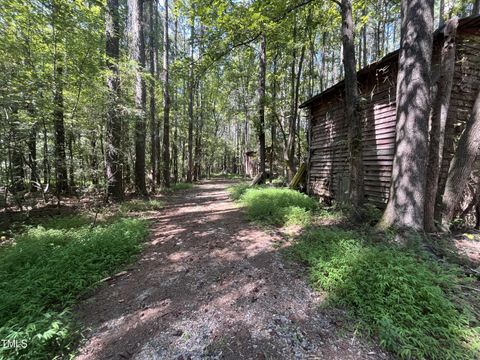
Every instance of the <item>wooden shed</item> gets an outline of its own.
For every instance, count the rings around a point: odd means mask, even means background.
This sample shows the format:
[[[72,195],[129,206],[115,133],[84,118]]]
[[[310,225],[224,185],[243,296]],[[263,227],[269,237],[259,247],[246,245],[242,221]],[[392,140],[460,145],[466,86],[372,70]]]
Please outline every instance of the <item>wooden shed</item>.
[[[359,109],[362,122],[364,176],[365,193],[367,201],[381,205],[388,200],[395,143],[396,109],[396,83],[398,64],[398,50],[357,72],[360,95]],[[342,81],[310,99],[299,107],[309,110],[308,190],[310,194],[339,201],[346,200],[349,185],[347,139],[347,127],[344,111],[344,82]],[[457,46],[454,79],[447,124],[455,125],[457,133],[461,130],[471,111],[480,83],[480,15],[460,19],[457,31]],[[435,32],[432,71],[435,78],[436,63],[443,41],[443,34],[440,29]],[[446,149],[442,169],[445,174],[454,149]]]

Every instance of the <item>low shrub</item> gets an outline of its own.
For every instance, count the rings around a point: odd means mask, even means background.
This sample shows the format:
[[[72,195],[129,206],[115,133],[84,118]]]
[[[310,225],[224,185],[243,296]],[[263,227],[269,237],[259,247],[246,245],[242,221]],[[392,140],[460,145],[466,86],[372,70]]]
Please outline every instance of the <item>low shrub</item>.
[[[159,210],[164,206],[163,202],[156,200],[145,200],[136,199],[124,202],[120,206],[120,212],[126,213],[131,212],[154,211]]]
[[[141,243],[147,233],[147,224],[144,220],[134,219],[122,219],[107,225],[93,228],[86,226],[67,229],[60,227],[47,229],[40,226],[29,229],[16,237],[14,245],[0,248],[0,338],[22,345],[22,339],[26,345],[14,348],[0,347],[0,359],[49,359],[65,357],[71,352],[76,333],[68,310],[82,292],[91,287],[129,261],[140,251]]]
[[[251,188],[249,184],[250,183],[239,183],[228,188],[229,195],[232,200],[236,201],[240,200],[241,196],[249,189]]]
[[[250,188],[243,191],[243,195],[240,196],[240,202],[245,206],[248,217],[252,220],[268,224],[281,225],[291,225],[293,224],[306,225],[311,221],[312,212],[318,207],[316,201],[306,195],[290,189],[282,188]]]
[[[172,185],[168,188],[163,188],[161,191],[162,193],[167,194],[171,194],[177,191],[188,190],[193,188],[194,186],[193,184],[189,183],[176,183],[174,184],[170,184]]]
[[[74,214],[76,215],[62,216],[56,216],[48,218],[44,218],[39,220],[39,224],[46,229],[58,229],[56,230],[79,228],[91,224],[92,220],[87,216],[83,214]]]
[[[380,344],[400,357],[410,359],[472,359],[478,346],[478,333],[469,327],[467,318],[455,307],[454,303],[449,297],[456,289],[456,277],[450,272],[431,261],[419,255],[419,250],[410,250],[392,245],[376,245],[367,241],[366,236],[357,232],[335,229],[322,229],[305,233],[291,249],[294,256],[307,264],[313,285],[326,291],[330,302],[348,307],[360,319],[360,328],[379,338]],[[473,345],[472,338],[477,345]]]

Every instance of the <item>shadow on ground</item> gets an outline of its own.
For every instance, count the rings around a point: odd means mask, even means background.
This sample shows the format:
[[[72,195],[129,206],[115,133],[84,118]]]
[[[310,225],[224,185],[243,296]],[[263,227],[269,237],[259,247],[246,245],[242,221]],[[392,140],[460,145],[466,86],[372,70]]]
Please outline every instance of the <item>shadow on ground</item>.
[[[316,359],[384,359],[389,357],[376,347],[358,338],[344,326],[344,314],[337,310],[322,311],[318,308],[323,299],[306,285],[304,275],[298,265],[285,261],[275,249],[275,243],[283,241],[276,233],[260,229],[247,222],[241,210],[229,200],[225,189],[232,181],[217,180],[198,185],[193,189],[173,194],[166,207],[155,216],[151,236],[139,260],[129,268],[127,274],[104,285],[76,309],[76,316],[83,325],[91,329],[77,359]]]

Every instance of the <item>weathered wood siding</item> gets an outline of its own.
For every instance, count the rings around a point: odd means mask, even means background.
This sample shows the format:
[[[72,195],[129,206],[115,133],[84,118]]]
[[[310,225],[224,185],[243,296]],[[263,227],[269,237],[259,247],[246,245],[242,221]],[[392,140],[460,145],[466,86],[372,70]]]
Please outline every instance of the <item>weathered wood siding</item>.
[[[360,107],[360,115],[362,119],[363,151],[363,160],[365,172],[365,193],[367,201],[381,206],[388,200],[395,143],[396,109],[396,81],[398,65],[398,53],[392,53],[379,62],[361,70],[358,75],[361,98]],[[310,193],[317,196],[341,201],[347,198],[349,176],[348,169],[347,126],[345,122],[343,96],[343,81],[313,99],[307,105],[310,111],[310,143],[308,184]],[[457,42],[457,62],[449,114],[456,125],[455,134],[461,132],[471,110],[480,82],[480,42],[478,20],[474,25],[459,27]],[[453,149],[447,149],[443,163],[442,174],[446,174]],[[436,36],[434,58],[438,53],[442,39],[441,36]]]
[[[387,198],[390,180],[395,138],[395,77],[396,61],[383,68],[378,70],[371,76],[363,76],[360,80],[361,105],[359,110],[362,121],[363,151],[363,158],[365,173],[365,193],[368,200],[381,203]],[[310,189],[313,194],[324,197],[334,198],[340,201],[346,199],[348,188],[348,161],[347,126],[345,122],[342,92],[340,89],[326,99],[311,106],[311,126],[312,136],[310,151]]]

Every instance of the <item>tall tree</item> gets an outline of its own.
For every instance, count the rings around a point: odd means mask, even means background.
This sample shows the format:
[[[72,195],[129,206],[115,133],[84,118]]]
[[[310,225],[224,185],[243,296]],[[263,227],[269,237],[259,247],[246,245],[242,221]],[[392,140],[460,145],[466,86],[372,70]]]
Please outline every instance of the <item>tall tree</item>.
[[[174,183],[178,182],[179,173],[178,168],[178,151],[179,143],[178,145],[179,140],[178,117],[178,104],[174,110],[174,131],[172,148],[173,166],[173,179]],[[174,34],[173,56],[174,62],[177,58],[178,54],[177,55],[178,49],[178,16],[175,17]],[[175,87],[173,97],[173,103],[176,104],[178,100],[177,95],[177,91]]]
[[[164,0],[164,22],[163,45],[163,90],[164,110],[163,108],[164,115],[163,120],[164,124],[163,133],[163,184],[166,188],[170,187],[170,123],[169,119],[170,113],[170,104],[169,81],[169,10],[168,8],[169,4],[168,0]]]
[[[352,6],[350,0],[342,0],[341,4],[342,24],[343,56],[343,60],[345,76],[345,112],[348,129],[349,172],[350,174],[349,195],[351,203],[355,208],[362,204],[364,196],[363,185],[362,135],[361,120],[358,111],[358,89],[356,69],[354,34],[354,24],[352,16]]]
[[[480,92],[479,90],[470,116],[465,129],[461,136],[453,158],[451,162],[443,197],[442,226],[448,229],[450,221],[453,219],[454,212],[459,203],[467,181],[471,173],[474,162],[479,153],[480,141]]]
[[[147,195],[145,169],[145,159],[146,153],[145,149],[146,135],[145,110],[146,110],[146,86],[143,74],[145,66],[145,47],[143,17],[143,0],[128,0],[128,8],[130,13],[131,29],[130,50],[132,59],[136,62],[135,87],[135,179],[135,187],[138,194]]]
[[[65,132],[64,109],[64,85],[63,62],[64,32],[61,26],[64,22],[63,15],[65,11],[61,9],[61,5],[58,0],[52,1],[52,14],[53,44],[54,48],[53,53],[53,105],[54,107],[53,114],[55,149],[55,167],[56,189],[58,194],[68,192],[67,167],[65,145]]]
[[[266,81],[266,38],[264,34],[262,34],[260,39],[259,60],[259,75],[257,95],[258,97],[258,111],[257,130],[259,145],[259,172],[264,178],[266,170],[266,151],[265,128],[265,103]]]
[[[119,0],[107,0],[105,12],[106,59],[109,72],[107,78],[107,86],[108,90],[107,95],[106,132],[106,166],[107,188],[107,194],[117,201],[123,199],[122,168],[120,150],[122,136],[121,132],[122,126],[122,122],[120,116],[119,102],[120,92],[120,84],[118,63],[119,59]]]
[[[157,15],[157,5],[156,0],[149,0],[148,6],[149,43],[148,47],[149,57],[149,71],[150,75],[149,80],[149,102],[150,132],[151,151],[150,156],[152,183],[152,187],[154,188],[156,184],[159,161],[158,157],[159,135],[159,128],[157,120],[156,107],[156,98],[155,94],[156,80],[156,63],[158,54],[156,29]]]
[[[292,57],[290,77],[290,90],[291,104],[288,122],[288,137],[284,151],[284,160],[286,161],[288,178],[290,181],[294,176],[296,171],[295,156],[295,146],[296,140],[298,107],[297,96],[296,97],[297,91],[296,87],[297,81],[296,70],[297,54],[297,50],[294,44],[292,52]],[[292,36],[295,44],[297,39],[297,20],[295,15],[294,17],[293,32]],[[304,51],[302,48],[302,55],[299,64],[299,73],[301,68],[303,60]]]
[[[191,20],[190,29],[190,53],[189,76],[188,99],[188,146],[188,162],[187,177],[186,182],[192,182],[193,176],[194,167],[193,160],[193,136],[194,114],[194,96],[193,89],[195,84],[194,75],[194,52],[195,30],[195,16],[192,16]]]
[[[447,22],[443,32],[444,39],[440,57],[440,62],[438,68],[438,77],[435,82],[436,94],[432,102],[432,108],[428,156],[425,204],[425,231],[435,231],[434,220],[435,206],[437,195],[438,183],[443,156],[443,150],[445,135],[445,130],[452,88],[455,67],[456,33],[458,22],[458,18],[454,17]]]
[[[393,226],[407,230],[422,230],[424,225],[424,216],[427,152],[428,123],[430,108],[431,59],[432,55],[433,27],[433,0],[401,0],[401,46],[399,56],[397,83],[397,100],[396,131],[395,152],[393,161],[390,194],[387,206],[379,224],[379,228],[387,228]]]

